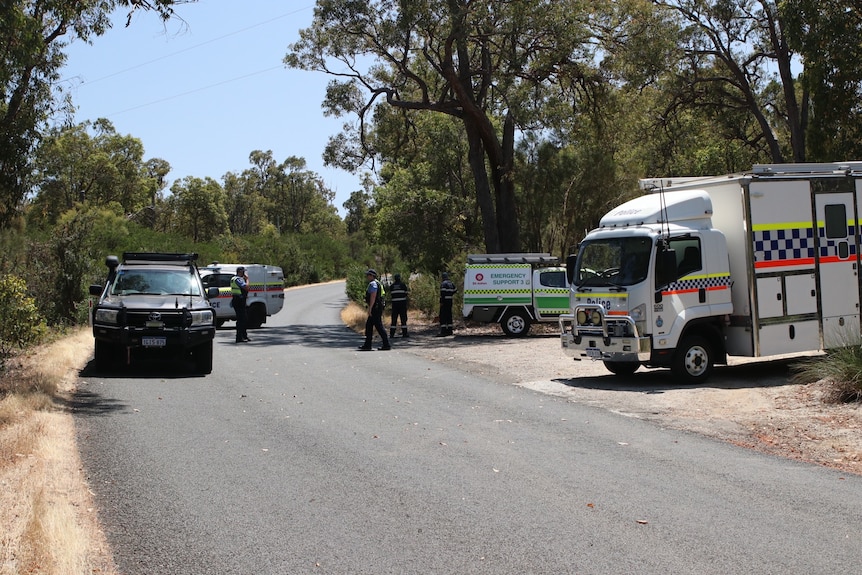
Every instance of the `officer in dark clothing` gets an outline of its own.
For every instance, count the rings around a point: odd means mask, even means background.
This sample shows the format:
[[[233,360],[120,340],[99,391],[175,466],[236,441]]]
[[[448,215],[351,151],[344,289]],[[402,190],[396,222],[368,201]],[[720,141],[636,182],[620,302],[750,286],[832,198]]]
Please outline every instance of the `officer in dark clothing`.
[[[394,338],[399,317],[401,322],[402,337],[408,338],[409,336],[407,325],[408,291],[408,286],[402,280],[400,274],[394,274],[394,281],[389,287],[389,296],[391,303],[391,317],[390,338]]]
[[[377,272],[370,268],[366,273],[366,277],[369,282],[366,292],[365,299],[368,306],[368,317],[366,321],[365,332],[365,341],[363,345],[359,347],[359,351],[372,351],[372,345],[373,332],[376,329],[382,340],[382,345],[379,349],[385,351],[391,349],[389,340],[382,321],[383,308],[381,294],[382,290],[382,286],[377,278]]]
[[[245,273],[245,268],[241,266],[237,268],[236,275],[232,277],[230,283],[232,298],[231,303],[236,315],[236,343],[241,343],[250,341],[247,335],[247,309],[248,283],[248,277]]]
[[[457,290],[455,285],[449,278],[449,273],[443,273],[440,291],[440,332],[437,337],[449,336],[453,334],[453,322],[452,309],[454,296]]]

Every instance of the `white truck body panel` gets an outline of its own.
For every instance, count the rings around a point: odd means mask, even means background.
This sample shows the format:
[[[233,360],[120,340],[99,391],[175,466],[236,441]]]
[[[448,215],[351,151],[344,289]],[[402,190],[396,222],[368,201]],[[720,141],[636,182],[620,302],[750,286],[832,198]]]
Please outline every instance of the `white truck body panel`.
[[[249,278],[249,290],[247,300],[250,324],[265,323],[265,318],[277,314],[284,306],[284,276],[281,267],[261,264],[221,264],[215,263],[198,269],[205,287],[219,287],[219,296],[210,300],[219,321],[236,320],[236,314],[231,304],[232,296],[230,286],[230,278],[234,276],[238,267],[244,267]]]
[[[634,237],[650,238],[657,246],[668,239],[680,246],[697,244],[700,249],[700,269],[686,273],[656,290],[658,248],[651,249],[649,269],[643,283],[614,287],[626,267],[596,271],[619,274],[594,280],[593,284],[606,283],[608,290],[575,281],[572,287],[572,312],[560,318],[562,346],[575,357],[592,357],[611,362],[638,362],[650,365],[669,365],[680,340],[698,324],[709,321],[711,329],[720,334],[717,362],[724,354],[755,357],[822,350],[860,340],[860,213],[862,206],[862,163],[839,164],[757,165],[751,172],[711,178],[677,178],[641,181],[647,193],[610,211],[583,241],[578,262],[588,249],[617,241],[630,243]],[[629,325],[626,341],[605,334],[609,330],[578,326],[578,312],[591,312],[594,301],[610,322],[618,315]],[[682,266],[682,254],[676,252],[677,265]],[[584,275],[584,268],[573,272]]]

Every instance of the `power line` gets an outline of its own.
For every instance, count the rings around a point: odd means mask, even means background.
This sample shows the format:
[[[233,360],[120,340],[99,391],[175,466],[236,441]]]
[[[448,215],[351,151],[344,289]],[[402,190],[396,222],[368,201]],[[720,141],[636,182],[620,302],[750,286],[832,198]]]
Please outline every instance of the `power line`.
[[[205,86],[163,98],[146,103],[138,105],[103,116],[109,118],[128,112],[169,101],[219,86],[250,77],[262,74],[278,69],[282,69],[281,65],[268,68],[247,74]]]
[[[95,79],[90,81],[85,81],[78,85],[77,88],[91,85],[146,66],[173,57],[248,31],[296,14],[311,8],[313,6],[307,6],[275,17],[270,19],[235,31],[200,43],[166,55],[146,61]],[[70,80],[67,77],[59,82],[65,82]],[[216,86],[221,84],[213,84]]]

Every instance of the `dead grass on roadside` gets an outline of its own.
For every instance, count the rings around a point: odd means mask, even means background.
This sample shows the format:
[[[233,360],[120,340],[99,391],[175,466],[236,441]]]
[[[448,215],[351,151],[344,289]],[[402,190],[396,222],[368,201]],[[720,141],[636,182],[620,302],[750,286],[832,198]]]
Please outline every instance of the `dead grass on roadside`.
[[[88,573],[113,574],[116,570],[99,527],[92,501],[81,471],[72,416],[64,410],[62,400],[73,391],[76,376],[89,358],[92,347],[92,335],[85,329],[15,358],[0,382],[0,526],[0,575],[27,573],[51,575]]]
[[[358,333],[364,333],[365,325],[368,315],[367,308],[351,301],[340,311],[340,316],[343,323],[349,328]],[[413,331],[425,331],[434,327],[434,321],[423,313],[417,310],[408,310],[408,327]],[[383,319],[384,326],[388,329],[390,324],[391,309],[387,308],[384,312]]]

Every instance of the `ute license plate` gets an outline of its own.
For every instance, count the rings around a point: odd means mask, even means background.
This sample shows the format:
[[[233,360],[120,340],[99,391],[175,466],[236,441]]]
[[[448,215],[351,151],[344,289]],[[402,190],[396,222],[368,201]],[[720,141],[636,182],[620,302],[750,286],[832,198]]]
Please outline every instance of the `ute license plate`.
[[[587,347],[586,352],[587,357],[594,359],[601,359],[602,357],[602,353],[600,349],[598,348],[588,348]]]
[[[166,344],[166,337],[142,337],[142,345],[145,347],[164,347]]]

